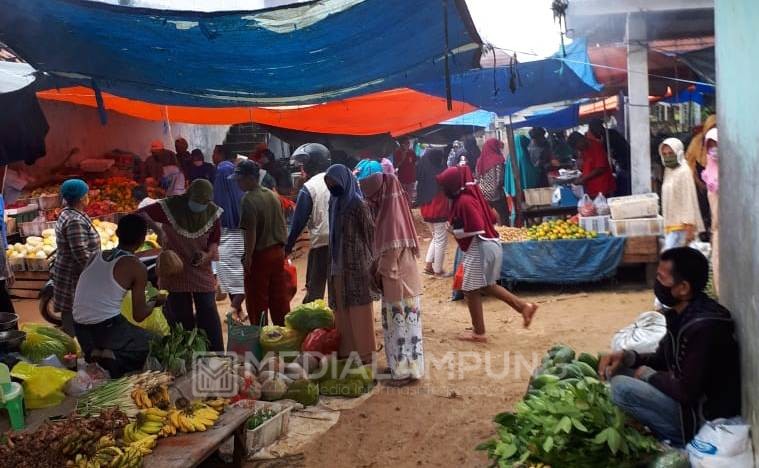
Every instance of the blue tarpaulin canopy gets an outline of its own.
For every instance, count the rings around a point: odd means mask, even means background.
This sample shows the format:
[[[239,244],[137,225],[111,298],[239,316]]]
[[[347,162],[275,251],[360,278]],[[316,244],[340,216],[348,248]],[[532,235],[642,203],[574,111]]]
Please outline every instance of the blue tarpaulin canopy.
[[[259,11],[206,13],[187,11],[168,11],[118,6],[83,0],[0,0],[0,39],[37,69],[53,76],[50,87],[79,84],[124,97],[161,104],[206,107],[298,105],[322,102],[444,78],[447,41],[450,73],[459,73],[478,66],[481,43],[463,0],[444,2],[437,0],[325,0]]]
[[[536,127],[541,127],[547,130],[561,130],[578,126],[579,124],[579,104],[573,104],[569,106],[558,110],[552,110],[541,112],[537,112],[533,114],[525,116],[524,120],[513,123],[513,128]]]
[[[440,123],[440,125],[461,126],[474,126],[486,128],[490,126],[494,121],[496,116],[493,112],[482,110],[480,109]]]
[[[500,115],[508,115],[534,105],[578,99],[596,94],[602,86],[596,81],[587,54],[585,39],[577,39],[566,47],[566,57],[560,54],[544,60],[522,63],[512,66],[472,70],[452,76],[452,96],[454,100],[463,101],[485,110],[494,112]],[[442,97],[446,96],[445,80],[439,79],[434,81],[415,84],[413,88],[425,93]],[[510,88],[510,84],[516,88],[513,93]]]

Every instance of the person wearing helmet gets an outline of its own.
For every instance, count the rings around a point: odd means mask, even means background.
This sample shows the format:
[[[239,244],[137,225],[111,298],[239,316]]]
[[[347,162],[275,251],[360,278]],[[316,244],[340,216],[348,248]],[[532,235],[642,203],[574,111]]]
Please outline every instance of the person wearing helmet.
[[[291,158],[293,164],[301,166],[304,177],[306,181],[297,196],[295,209],[285,249],[286,255],[290,255],[298,238],[304,229],[308,228],[310,239],[310,248],[308,256],[306,283],[307,292],[302,303],[308,303],[318,299],[323,299],[329,271],[330,260],[329,251],[329,207],[330,193],[325,183],[325,171],[330,165],[330,151],[324,146],[317,143],[307,143],[296,149]]]

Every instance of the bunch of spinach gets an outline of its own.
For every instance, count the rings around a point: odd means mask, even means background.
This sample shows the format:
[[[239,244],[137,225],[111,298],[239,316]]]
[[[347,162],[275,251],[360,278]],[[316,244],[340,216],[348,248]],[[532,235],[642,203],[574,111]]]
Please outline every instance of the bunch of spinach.
[[[149,344],[149,363],[153,363],[152,367],[157,367],[161,370],[166,370],[177,376],[185,374],[194,354],[207,352],[210,344],[204,330],[196,328],[185,330],[180,322],[173,327],[168,335],[154,338]]]
[[[517,404],[514,412],[501,413],[495,417],[498,427],[498,437],[479,446],[478,450],[486,450],[495,467],[520,467],[532,463],[543,463],[556,467],[579,468],[616,466],[634,466],[647,456],[659,450],[659,446],[655,439],[644,435],[626,423],[624,414],[612,403],[607,386],[596,379],[585,377],[573,385],[550,384]]]

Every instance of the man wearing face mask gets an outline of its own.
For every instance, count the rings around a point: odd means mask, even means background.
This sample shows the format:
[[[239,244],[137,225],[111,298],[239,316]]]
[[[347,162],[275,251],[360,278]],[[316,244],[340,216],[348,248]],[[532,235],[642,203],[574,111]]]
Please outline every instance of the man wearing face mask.
[[[659,440],[667,440],[675,446],[684,446],[705,422],[718,418],[729,418],[740,414],[741,406],[739,347],[734,335],[735,327],[729,311],[703,293],[708,277],[708,261],[699,251],[686,247],[679,247],[665,251],[661,257],[654,290],[657,297],[666,307],[667,333],[660,342],[655,353],[641,354],[631,351],[622,351],[603,356],[599,365],[599,373],[604,379],[611,378],[612,401],[628,414],[650,429]]]
[[[245,272],[244,284],[247,312],[251,324],[261,323],[261,314],[265,316],[268,310],[275,325],[284,325],[284,317],[290,310],[290,299],[286,286],[288,282],[285,267],[286,260],[284,246],[287,239],[286,224],[281,204],[277,195],[259,184],[260,168],[258,164],[249,160],[239,162],[231,177],[237,181],[239,188],[246,194],[242,197],[240,212],[240,228],[243,232],[244,242],[244,250],[243,263]]]

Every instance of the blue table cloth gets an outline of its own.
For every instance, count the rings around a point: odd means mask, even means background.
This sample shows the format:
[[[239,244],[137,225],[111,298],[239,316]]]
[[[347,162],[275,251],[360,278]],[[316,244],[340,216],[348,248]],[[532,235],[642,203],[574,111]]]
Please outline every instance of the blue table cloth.
[[[500,280],[513,283],[520,282],[563,284],[572,284],[598,281],[613,276],[622,259],[624,249],[625,239],[620,237],[603,237],[595,239],[519,242],[502,244],[503,258]],[[457,249],[455,261],[456,268],[461,258],[461,252]]]

